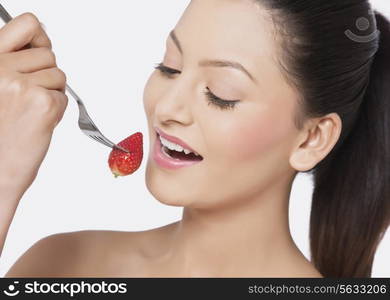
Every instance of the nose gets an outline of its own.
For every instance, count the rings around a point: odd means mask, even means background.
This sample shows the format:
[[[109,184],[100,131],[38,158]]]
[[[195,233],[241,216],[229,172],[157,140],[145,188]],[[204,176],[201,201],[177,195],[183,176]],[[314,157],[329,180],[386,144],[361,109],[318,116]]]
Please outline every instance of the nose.
[[[182,125],[189,125],[192,123],[193,119],[191,107],[191,90],[186,83],[177,79],[174,83],[170,84],[164,91],[162,95],[160,95],[155,107],[155,113],[157,120],[160,124],[180,123]]]

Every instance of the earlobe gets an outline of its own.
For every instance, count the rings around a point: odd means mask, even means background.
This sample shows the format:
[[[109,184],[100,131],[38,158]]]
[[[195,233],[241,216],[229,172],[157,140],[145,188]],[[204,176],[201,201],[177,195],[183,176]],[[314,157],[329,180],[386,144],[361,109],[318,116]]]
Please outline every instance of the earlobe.
[[[298,171],[304,172],[313,168],[330,153],[340,136],[342,126],[342,122],[337,113],[332,113],[323,117],[312,120],[312,122],[302,130],[302,132],[298,137],[297,147],[294,148],[290,156],[289,160],[291,167]]]

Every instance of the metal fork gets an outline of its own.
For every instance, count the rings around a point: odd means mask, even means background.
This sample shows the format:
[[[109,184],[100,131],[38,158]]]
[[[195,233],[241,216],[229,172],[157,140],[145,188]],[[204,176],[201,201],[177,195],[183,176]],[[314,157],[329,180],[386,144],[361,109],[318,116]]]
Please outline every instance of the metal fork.
[[[111,148],[116,148],[125,152],[129,153],[129,151],[116,144],[112,142],[104,136],[91,119],[88,114],[84,104],[80,98],[67,83],[66,85],[66,89],[69,93],[76,101],[78,105],[79,111],[79,118],[78,123],[81,130],[85,134],[96,141],[105,145]],[[0,16],[3,21],[7,23],[12,20],[11,16],[4,7],[0,3]]]

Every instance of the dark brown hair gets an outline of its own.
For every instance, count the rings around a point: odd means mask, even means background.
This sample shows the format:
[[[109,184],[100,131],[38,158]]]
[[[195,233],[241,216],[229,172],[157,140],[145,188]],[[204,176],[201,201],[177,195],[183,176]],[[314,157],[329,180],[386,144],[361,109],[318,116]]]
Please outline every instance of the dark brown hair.
[[[309,172],[314,178],[314,188],[310,221],[310,235],[311,257],[314,264],[324,277],[370,277],[374,257],[377,247],[390,223],[390,25],[388,20],[378,12],[373,13],[368,0],[256,0],[264,7],[270,11],[283,47],[279,62],[286,76],[301,95],[301,108],[296,118],[299,129],[306,118],[323,116],[333,112],[337,113],[342,121],[342,130],[340,138],[330,153]]]

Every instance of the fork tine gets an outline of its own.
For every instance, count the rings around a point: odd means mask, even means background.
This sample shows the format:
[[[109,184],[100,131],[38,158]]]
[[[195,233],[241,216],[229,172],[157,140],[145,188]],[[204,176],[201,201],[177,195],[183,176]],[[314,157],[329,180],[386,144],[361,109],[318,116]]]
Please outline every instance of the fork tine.
[[[91,137],[95,140],[99,142],[101,142],[101,140],[96,136],[95,135],[91,135]]]
[[[92,135],[88,135],[88,136],[96,141],[98,141],[96,137]]]
[[[97,127],[89,116],[83,104],[78,102],[80,111],[80,115],[79,126],[83,131],[85,130],[89,131],[94,132],[95,135],[100,137],[101,142],[102,142],[109,147],[113,148],[112,147],[116,146],[116,145],[104,136]],[[122,148],[119,149],[123,150]]]
[[[109,145],[105,140],[98,136],[97,137],[97,138],[100,142],[105,144],[108,145]]]
[[[66,87],[67,91],[71,94],[76,101],[78,105],[79,109],[79,126],[82,131],[86,134],[89,135],[93,133],[91,133],[92,131],[95,136],[100,136],[100,139],[94,139],[97,141],[111,148],[117,148],[125,152],[129,153],[129,151],[117,145],[104,136],[98,128],[94,123],[88,114],[84,104],[81,99],[73,90],[70,86],[66,85]]]
[[[92,138],[98,142],[99,142],[111,148],[112,148],[116,145],[112,145],[108,143],[100,137],[95,135],[88,135]]]
[[[105,138],[103,134],[100,134],[102,133],[98,131],[98,132],[95,133],[95,134],[98,138],[100,140],[111,147],[113,147],[116,145],[110,141],[106,138]]]

